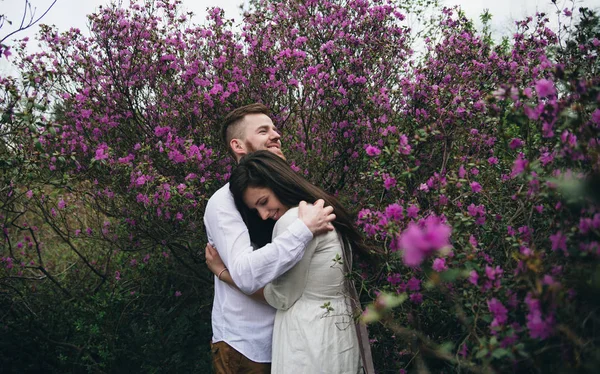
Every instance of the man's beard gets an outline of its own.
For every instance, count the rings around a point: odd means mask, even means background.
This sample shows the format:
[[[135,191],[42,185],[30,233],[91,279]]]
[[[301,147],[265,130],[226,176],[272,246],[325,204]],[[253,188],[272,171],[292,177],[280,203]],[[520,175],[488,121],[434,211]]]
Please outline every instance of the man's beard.
[[[265,150],[266,150],[278,156],[284,160],[286,160],[286,159],[280,148],[270,149],[272,148],[265,147],[264,151]],[[245,142],[245,145],[248,151],[248,153],[252,153],[257,151],[260,149],[256,149],[250,142]]]

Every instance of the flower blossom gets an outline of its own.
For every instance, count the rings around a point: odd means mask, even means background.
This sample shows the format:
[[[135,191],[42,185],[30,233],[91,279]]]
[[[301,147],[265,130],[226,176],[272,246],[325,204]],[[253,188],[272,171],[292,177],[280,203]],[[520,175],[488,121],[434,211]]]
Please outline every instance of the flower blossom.
[[[421,221],[417,224],[413,222],[409,224],[408,228],[401,234],[398,240],[400,249],[403,249],[403,261],[408,266],[414,267],[420,265],[426,257],[439,250],[450,247],[449,239],[451,232],[451,227],[442,222],[438,217],[431,216],[426,219]]]

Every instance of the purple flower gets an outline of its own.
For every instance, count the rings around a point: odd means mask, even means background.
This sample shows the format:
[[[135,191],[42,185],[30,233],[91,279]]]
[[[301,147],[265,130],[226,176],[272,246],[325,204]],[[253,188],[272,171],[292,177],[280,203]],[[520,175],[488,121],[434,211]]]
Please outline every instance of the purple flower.
[[[441,272],[447,270],[448,268],[445,262],[445,259],[441,258],[436,258],[433,262],[432,269],[436,271],[437,272]]]
[[[400,220],[404,218],[403,211],[403,207],[398,204],[393,204],[388,206],[385,210],[385,216],[389,219],[396,220],[396,221]]]
[[[381,150],[380,149],[376,147],[371,145],[367,145],[366,150],[367,155],[372,156],[378,156],[381,152]]]
[[[541,309],[540,302],[539,300],[532,297],[530,292],[525,298],[525,302],[529,308],[529,312],[527,316],[527,326],[531,338],[543,340],[551,336],[553,332],[554,318],[550,315],[544,319]]]
[[[565,255],[568,255],[566,241],[566,236],[560,231],[559,231],[553,235],[550,236],[550,240],[552,244],[552,251],[562,250]]]
[[[592,113],[591,118],[592,122],[597,125],[600,125],[600,109],[597,109]]]
[[[477,182],[471,182],[470,185],[472,192],[477,193],[481,192],[482,188],[480,184]]]
[[[509,147],[514,150],[522,147],[524,143],[521,139],[517,138],[513,138],[509,144]]]
[[[106,153],[108,149],[108,147],[106,144],[103,144],[99,145],[95,152],[95,159],[98,160],[106,159],[108,158],[108,154]]]
[[[399,239],[399,245],[403,252],[403,260],[406,265],[412,267],[420,265],[426,257],[436,251],[450,246],[449,239],[451,233],[451,229],[447,224],[443,223],[435,216],[430,216],[425,221],[421,221],[422,225],[410,223],[408,227],[401,235]]]
[[[115,274],[115,278],[118,282],[121,278],[121,275],[120,271],[116,271]]]
[[[137,187],[143,186],[149,179],[147,176],[143,175],[137,178],[135,183]]]
[[[488,299],[487,303],[489,311],[493,314],[494,318],[491,324],[491,328],[492,327],[500,326],[506,323],[507,319],[507,310],[502,303],[495,298],[493,298],[489,300]]]
[[[478,281],[479,277],[478,273],[474,270],[472,270],[469,276],[469,282],[476,286],[478,285]]]
[[[396,185],[396,179],[390,177],[386,177],[384,181],[384,186],[386,190],[389,190]]]
[[[419,208],[415,205],[411,204],[407,209],[407,216],[410,218],[417,218],[417,215],[419,211]]]
[[[411,291],[419,291],[420,289],[421,281],[414,277],[410,277],[412,278],[407,282],[407,288]]]
[[[415,303],[416,304],[421,304],[423,300],[423,297],[421,293],[417,292],[418,293],[414,293],[409,296],[411,302]]]
[[[543,79],[541,79],[535,83],[535,89],[538,95],[543,98],[556,94],[556,90],[554,84],[551,80]]]
[[[513,167],[511,173],[511,178],[514,178],[520,174],[525,170],[528,165],[528,162],[525,158],[524,160],[524,156],[521,152],[514,162]]]
[[[176,291],[175,293],[175,297],[179,297],[182,296],[182,292],[180,291]]]

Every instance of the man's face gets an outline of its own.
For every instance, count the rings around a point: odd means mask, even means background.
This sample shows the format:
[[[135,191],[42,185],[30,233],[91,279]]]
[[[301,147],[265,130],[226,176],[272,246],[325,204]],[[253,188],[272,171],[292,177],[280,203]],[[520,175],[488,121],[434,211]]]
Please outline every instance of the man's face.
[[[255,114],[249,114],[244,117],[244,131],[245,139],[243,142],[246,154],[260,150],[267,150],[286,160],[281,150],[280,135],[272,121],[267,115],[260,113]]]

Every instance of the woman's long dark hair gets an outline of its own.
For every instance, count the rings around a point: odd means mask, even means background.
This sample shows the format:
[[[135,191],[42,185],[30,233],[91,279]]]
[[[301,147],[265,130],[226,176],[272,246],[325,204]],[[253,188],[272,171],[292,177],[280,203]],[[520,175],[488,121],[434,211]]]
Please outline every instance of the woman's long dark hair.
[[[271,241],[271,236],[274,222],[270,220],[262,221],[256,212],[248,208],[243,201],[244,192],[249,187],[270,188],[283,205],[290,207],[297,206],[302,200],[312,204],[319,199],[323,199],[326,206],[333,206],[336,218],[332,223],[341,236],[345,248],[349,244],[354,249],[365,254],[369,253],[371,248],[366,245],[362,236],[355,226],[350,215],[337,199],[310,183],[301,176],[295,173],[285,161],[276,155],[268,151],[256,151],[242,158],[230,176],[230,190],[234,197],[237,206],[248,227],[253,242],[261,247]]]

